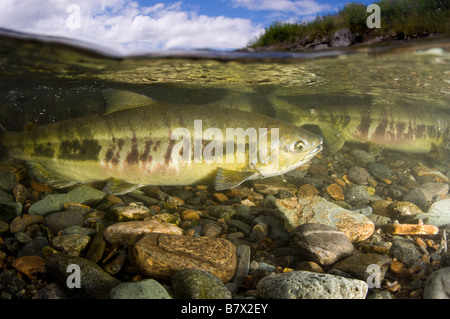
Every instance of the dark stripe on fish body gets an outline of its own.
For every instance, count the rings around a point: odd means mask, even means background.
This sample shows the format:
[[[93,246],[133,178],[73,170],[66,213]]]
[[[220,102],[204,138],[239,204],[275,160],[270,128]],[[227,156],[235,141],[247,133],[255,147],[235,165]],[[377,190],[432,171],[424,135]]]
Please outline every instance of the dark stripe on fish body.
[[[59,149],[59,153],[58,157],[61,159],[78,160],[89,160],[98,161],[98,158],[101,148],[97,141],[90,139],[86,139],[84,140],[69,140],[65,140],[61,141]]]
[[[126,158],[125,159],[126,163],[131,164],[135,164],[139,163],[139,154],[137,140],[136,135],[137,134],[133,133],[133,137],[131,140],[131,149],[127,154]]]
[[[172,150],[174,146],[176,141],[171,139],[170,139],[168,144],[166,152],[164,156],[164,160],[167,165],[170,162],[172,153]]]
[[[140,161],[144,163],[148,161],[150,162],[151,160],[151,155],[149,156],[150,149],[153,143],[153,140],[149,140],[145,142],[145,145],[143,153],[140,155],[139,160]]]
[[[367,110],[361,110],[361,121],[357,129],[362,137],[368,137],[370,127],[372,123],[371,113],[370,110],[365,109]]]
[[[51,143],[47,142],[49,143],[43,144],[39,144],[33,149],[33,153],[30,155],[35,156],[52,158],[54,157],[54,150],[51,146]],[[23,150],[23,145],[22,148]]]
[[[120,154],[122,150],[124,143],[125,143],[123,139],[118,139],[117,148],[117,150],[113,157],[111,158],[110,162],[114,165],[118,165],[120,162]],[[116,149],[115,145],[114,147],[114,151]],[[115,140],[113,137],[113,141]]]

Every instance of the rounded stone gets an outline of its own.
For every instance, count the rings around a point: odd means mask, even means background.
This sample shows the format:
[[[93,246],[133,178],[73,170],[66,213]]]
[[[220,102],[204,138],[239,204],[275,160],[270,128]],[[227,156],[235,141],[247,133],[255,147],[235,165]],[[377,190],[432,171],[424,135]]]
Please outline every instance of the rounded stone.
[[[391,169],[385,165],[380,163],[369,163],[367,167],[372,175],[380,180],[388,180],[392,179],[393,175],[394,175]]]
[[[308,271],[291,271],[293,272],[282,273],[270,275],[263,278],[257,283],[257,289],[259,298],[278,299],[364,299],[368,291],[368,286],[363,280],[345,278],[345,277],[328,274],[310,272]]]
[[[126,282],[118,285],[112,289],[110,293],[112,299],[172,299],[172,298],[164,287],[154,279],[145,279],[138,282]]]
[[[389,255],[393,258],[395,258],[399,261],[403,262],[404,264],[411,265],[417,261],[421,259],[422,255],[421,253],[412,242],[404,239],[399,239],[394,241],[389,251]]]
[[[54,237],[52,242],[54,247],[63,252],[67,252],[68,254],[73,256],[77,256],[87,247],[91,240],[89,236],[77,234],[72,234],[70,235],[66,235],[58,236]]]
[[[169,280],[178,270],[189,268],[207,271],[220,278],[223,282],[227,282],[232,279],[236,269],[236,248],[230,241],[220,238],[194,237],[157,233],[153,233],[145,235],[130,247],[130,257],[132,262],[141,273],[146,276],[158,279]]]
[[[59,231],[67,227],[72,226],[82,226],[84,219],[81,213],[74,211],[62,211],[58,212],[52,213],[46,216],[43,221],[43,225],[49,228],[53,235],[57,235]]]
[[[431,273],[429,277],[427,278],[424,289],[423,296],[424,299],[450,299],[450,267],[445,267]]]
[[[195,269],[182,269],[174,274],[171,280],[175,298],[188,299],[231,299],[231,294],[230,292],[219,278],[208,272]]]
[[[400,201],[391,204],[387,207],[389,215],[391,218],[400,220],[404,218],[409,216],[413,216],[424,212],[416,205],[413,203],[405,201]]]
[[[366,185],[368,184],[368,180],[371,176],[365,168],[357,166],[352,166],[348,171],[348,178],[351,182],[362,185]]]
[[[353,253],[355,249],[352,243],[344,233],[338,229],[324,224],[312,223],[308,223],[299,226],[293,230],[293,242],[301,257],[305,260],[313,261],[321,265],[331,265],[340,259]]]
[[[10,226],[10,231],[12,234],[25,231],[28,226],[42,223],[44,219],[42,216],[38,215],[34,215],[24,214],[24,215],[20,217],[16,217],[11,223]]]

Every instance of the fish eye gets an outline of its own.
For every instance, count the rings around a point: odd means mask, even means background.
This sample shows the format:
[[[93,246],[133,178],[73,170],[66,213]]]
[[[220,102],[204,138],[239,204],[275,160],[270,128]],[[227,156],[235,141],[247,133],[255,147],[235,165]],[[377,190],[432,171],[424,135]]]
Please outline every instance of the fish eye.
[[[300,152],[304,150],[305,148],[305,144],[304,142],[300,140],[301,141],[297,141],[294,146],[294,148],[296,151],[300,151]]]

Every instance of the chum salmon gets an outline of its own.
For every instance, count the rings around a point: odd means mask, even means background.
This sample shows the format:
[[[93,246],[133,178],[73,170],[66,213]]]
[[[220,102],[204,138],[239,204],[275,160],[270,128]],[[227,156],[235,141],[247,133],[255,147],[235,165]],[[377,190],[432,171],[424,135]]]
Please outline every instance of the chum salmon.
[[[318,127],[326,148],[333,152],[339,151],[346,141],[354,142],[367,143],[373,152],[379,151],[383,148],[410,153],[428,153],[436,151],[440,161],[444,163],[449,162],[450,156],[450,112],[446,109],[438,108],[431,110],[416,109],[399,105],[392,106],[388,105],[376,105],[359,107],[353,105],[349,105],[302,107],[290,103],[281,97],[272,96],[269,97],[277,119],[288,122],[299,127],[303,127],[307,125],[314,125]]]
[[[25,162],[29,167],[33,177],[58,189],[77,184],[106,181],[105,191],[115,194],[122,194],[147,185],[168,186],[201,184],[212,185],[218,190],[236,187],[245,181],[280,175],[290,171],[309,161],[322,149],[322,138],[309,131],[270,117],[243,111],[197,105],[180,105],[157,102],[149,97],[127,91],[110,89],[104,91],[106,107],[105,114],[75,118],[36,127],[28,131],[0,133],[0,144],[5,148],[9,158]]]

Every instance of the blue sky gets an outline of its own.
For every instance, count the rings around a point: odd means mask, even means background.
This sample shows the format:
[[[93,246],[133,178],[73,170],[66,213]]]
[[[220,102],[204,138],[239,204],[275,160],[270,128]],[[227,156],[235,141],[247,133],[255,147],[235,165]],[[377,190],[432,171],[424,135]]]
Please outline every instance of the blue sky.
[[[263,32],[264,28],[276,21],[289,22],[309,21],[318,15],[338,12],[347,2],[359,2],[367,5],[374,2],[369,0],[348,1],[344,0],[181,0],[168,1],[146,0],[0,0],[0,27],[25,32],[66,37],[94,43],[125,54],[130,54],[173,49],[193,49],[204,48],[230,50],[244,47],[251,40]]]

